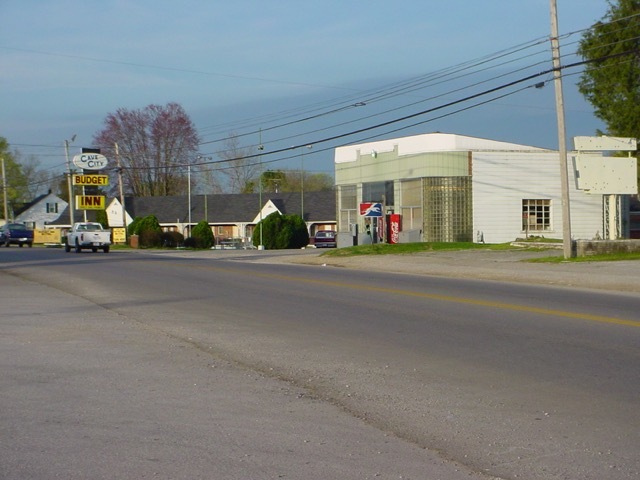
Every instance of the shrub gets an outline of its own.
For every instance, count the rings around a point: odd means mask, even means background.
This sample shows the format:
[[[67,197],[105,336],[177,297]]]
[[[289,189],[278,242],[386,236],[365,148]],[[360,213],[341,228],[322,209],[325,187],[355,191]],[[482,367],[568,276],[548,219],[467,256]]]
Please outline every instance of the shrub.
[[[309,241],[309,235],[305,224],[301,217],[297,215],[282,215],[276,212],[267,217],[257,225],[252,237],[252,242],[254,246],[258,246],[260,241],[260,229],[263,228],[263,243],[266,249],[288,249],[301,248],[307,245]]]
[[[103,228],[108,229],[109,227],[108,216],[106,212],[106,210],[98,210],[96,213],[96,221],[101,224]]]
[[[185,240],[182,234],[176,231],[169,231],[161,233],[161,242],[163,247],[168,248],[175,248],[184,244]]]
[[[158,247],[162,246],[162,232],[159,232],[151,230],[140,231],[139,238],[139,247]]]
[[[139,245],[142,247],[158,247],[162,246],[162,230],[155,215],[150,215],[143,218],[138,222],[134,234],[139,234]]]
[[[306,225],[304,221],[300,216],[296,215],[287,216],[288,220],[291,230],[291,236],[289,242],[289,248],[298,249],[305,247],[309,244],[309,236],[308,231]]]
[[[128,226],[128,234],[131,235],[138,235],[139,231],[138,231],[140,223],[143,219],[140,217],[136,217]]]
[[[258,246],[260,241],[260,228],[263,232],[263,244],[266,249],[277,249],[276,242],[276,236],[281,227],[282,221],[282,216],[279,212],[274,212],[258,223],[257,227],[254,231],[252,238],[252,242],[254,246]]]
[[[196,239],[192,237],[188,237],[184,240],[184,244],[185,248],[197,248],[196,243]]]
[[[195,248],[207,249],[212,247],[214,243],[214,237],[211,229],[206,220],[201,220],[193,229],[191,235],[195,240]]]

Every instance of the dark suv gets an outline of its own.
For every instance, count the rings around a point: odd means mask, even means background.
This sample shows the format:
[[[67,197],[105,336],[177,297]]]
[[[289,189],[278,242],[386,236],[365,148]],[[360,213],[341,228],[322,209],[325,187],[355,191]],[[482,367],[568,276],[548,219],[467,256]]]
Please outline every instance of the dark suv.
[[[27,228],[25,225],[17,223],[9,223],[0,227],[0,245],[3,245],[8,248],[12,243],[17,244],[21,247],[26,244],[28,247],[32,247],[33,241],[33,231]]]
[[[316,248],[336,248],[336,232],[329,230],[324,230],[322,231],[318,231],[315,235],[314,240],[314,244]]]

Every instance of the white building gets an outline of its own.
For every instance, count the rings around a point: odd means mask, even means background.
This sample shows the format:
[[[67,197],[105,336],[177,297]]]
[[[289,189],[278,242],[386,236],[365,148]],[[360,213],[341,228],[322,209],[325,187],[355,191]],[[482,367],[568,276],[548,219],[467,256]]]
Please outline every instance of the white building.
[[[15,217],[15,222],[19,223],[23,223],[32,229],[44,229],[51,222],[55,221],[67,207],[68,203],[53,193],[49,192],[36,198],[17,213]]]
[[[562,239],[563,215],[559,152],[528,146],[451,134],[433,133],[340,147],[335,150],[335,171],[337,195],[337,229],[341,234],[353,233],[357,224],[360,239],[367,240],[362,234],[372,227],[374,232],[382,232],[373,219],[360,215],[360,204],[371,202],[382,203],[385,214],[401,214],[401,241],[465,241],[501,243],[532,235]],[[573,239],[592,239],[602,236],[606,227],[602,194],[587,194],[576,187],[573,163],[573,153],[568,158],[571,229]]]

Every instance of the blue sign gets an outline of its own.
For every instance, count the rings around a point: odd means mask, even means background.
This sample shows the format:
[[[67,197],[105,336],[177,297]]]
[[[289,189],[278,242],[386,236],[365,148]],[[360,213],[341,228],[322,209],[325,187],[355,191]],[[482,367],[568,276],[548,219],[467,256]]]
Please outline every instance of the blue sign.
[[[382,203],[360,203],[360,215],[367,217],[382,217],[383,213],[382,212]]]

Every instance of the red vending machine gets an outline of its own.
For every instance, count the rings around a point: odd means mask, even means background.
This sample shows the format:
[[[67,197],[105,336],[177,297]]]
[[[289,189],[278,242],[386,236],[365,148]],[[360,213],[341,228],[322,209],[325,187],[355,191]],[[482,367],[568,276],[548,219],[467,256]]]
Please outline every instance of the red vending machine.
[[[388,233],[387,237],[388,239],[388,243],[393,244],[399,243],[399,233],[401,230],[401,214],[389,214],[387,223],[388,227]]]

